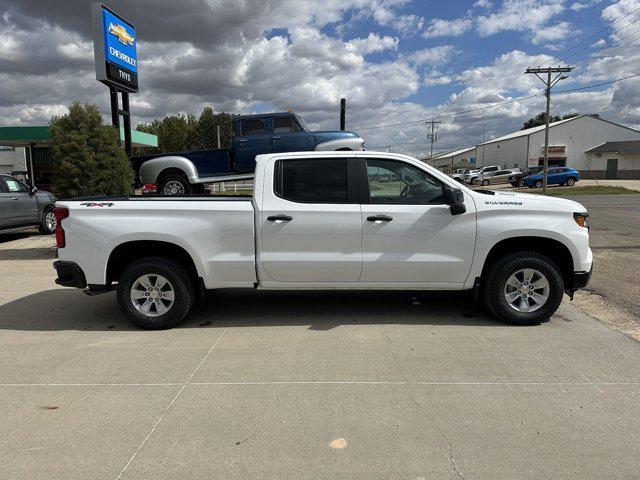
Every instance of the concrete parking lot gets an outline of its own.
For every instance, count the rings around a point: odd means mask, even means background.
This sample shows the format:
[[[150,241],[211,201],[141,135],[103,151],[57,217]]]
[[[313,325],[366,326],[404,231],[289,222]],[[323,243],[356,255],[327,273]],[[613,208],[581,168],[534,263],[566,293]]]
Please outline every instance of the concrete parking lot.
[[[157,332],[137,331],[122,318],[112,293],[91,298],[78,291],[53,286],[52,240],[44,236],[0,235],[0,398],[1,405],[0,478],[25,479],[78,478],[444,478],[461,479],[526,478],[640,478],[640,343],[583,311],[590,295],[597,295],[607,305],[633,315],[640,288],[626,279],[638,256],[640,195],[606,198],[579,198],[592,211],[594,249],[597,261],[591,292],[572,303],[565,301],[556,316],[539,327],[519,328],[496,323],[466,295],[406,292],[316,293],[222,292],[210,296],[181,328]]]

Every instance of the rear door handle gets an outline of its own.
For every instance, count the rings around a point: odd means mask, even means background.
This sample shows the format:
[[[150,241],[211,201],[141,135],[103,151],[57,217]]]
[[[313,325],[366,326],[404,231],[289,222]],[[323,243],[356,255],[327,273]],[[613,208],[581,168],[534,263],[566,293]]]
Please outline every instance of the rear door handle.
[[[393,217],[387,215],[381,214],[373,216],[371,216],[367,217],[367,221],[374,222],[380,222],[385,221],[383,222],[388,222],[393,220]]]
[[[267,217],[268,222],[269,221],[276,222],[281,221],[285,221],[290,222],[293,218],[292,216],[281,214],[276,215]]]
[[[247,139],[239,139],[238,142],[241,143],[246,143],[247,141]]]
[[[280,136],[273,136],[272,138],[275,142],[275,140],[279,140],[280,138]]]
[[[14,201],[18,201],[19,199],[19,197],[13,197],[12,200]]]

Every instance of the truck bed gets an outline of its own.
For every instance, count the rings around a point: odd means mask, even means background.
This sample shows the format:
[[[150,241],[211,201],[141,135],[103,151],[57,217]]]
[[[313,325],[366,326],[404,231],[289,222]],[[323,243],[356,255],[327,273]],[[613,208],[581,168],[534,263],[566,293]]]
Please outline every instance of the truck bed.
[[[118,248],[126,248],[133,244],[152,255],[156,244],[173,244],[183,249],[193,260],[199,277],[205,278],[205,288],[221,288],[252,287],[256,281],[254,229],[254,209],[251,197],[199,195],[174,197],[156,196],[100,196],[84,197],[58,201],[56,206],[69,208],[69,217],[62,220],[66,234],[66,247],[58,250],[59,259],[72,261],[78,264],[84,272],[88,284],[103,284],[107,282],[109,261],[112,255],[117,255]],[[67,252],[74,252],[68,259]]]

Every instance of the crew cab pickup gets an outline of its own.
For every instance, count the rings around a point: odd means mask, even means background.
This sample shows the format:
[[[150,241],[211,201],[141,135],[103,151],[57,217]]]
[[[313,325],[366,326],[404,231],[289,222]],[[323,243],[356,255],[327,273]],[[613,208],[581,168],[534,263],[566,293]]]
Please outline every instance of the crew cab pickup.
[[[588,283],[592,266],[587,211],[577,202],[538,195],[472,190],[418,160],[401,154],[367,152],[302,152],[258,155],[253,197],[116,197],[63,200],[56,203],[58,260],[54,264],[59,285],[83,288],[90,294],[116,289],[120,309],[137,326],[152,329],[170,328],[184,320],[203,289],[245,288],[272,289],[343,289],[470,290],[480,297],[498,319],[517,324],[538,324],[554,314],[565,292],[571,294]]]
[[[276,113],[239,116],[233,117],[231,149],[220,149],[156,154],[132,157],[130,160],[140,185],[156,185],[158,193],[162,195],[180,195],[203,192],[203,184],[212,182],[237,180],[251,178],[255,169],[255,158],[258,154],[303,151],[359,151],[364,149],[364,140],[354,133],[346,131],[311,131],[302,117],[292,112]]]

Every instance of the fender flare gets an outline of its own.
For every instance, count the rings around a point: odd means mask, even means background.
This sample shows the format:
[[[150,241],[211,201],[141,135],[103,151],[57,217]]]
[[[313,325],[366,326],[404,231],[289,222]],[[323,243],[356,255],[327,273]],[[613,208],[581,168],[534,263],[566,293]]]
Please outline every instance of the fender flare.
[[[364,150],[364,140],[361,138],[343,138],[320,143],[315,147],[314,151],[334,151],[343,149],[345,150],[360,151]]]
[[[156,184],[160,174],[167,169],[178,169],[183,171],[191,184],[200,183],[198,172],[193,162],[186,158],[181,156],[164,156],[145,161],[140,167],[139,172],[140,181],[144,184]]]

